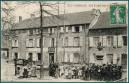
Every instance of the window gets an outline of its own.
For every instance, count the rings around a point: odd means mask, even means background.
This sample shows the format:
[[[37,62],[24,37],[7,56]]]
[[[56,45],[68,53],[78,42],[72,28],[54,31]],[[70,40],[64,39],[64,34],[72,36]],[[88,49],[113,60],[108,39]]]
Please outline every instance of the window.
[[[103,42],[102,44],[105,48],[107,45],[107,37],[105,36],[103,36],[102,42]]]
[[[80,46],[80,38],[78,37],[74,37],[74,46]]]
[[[54,38],[52,38],[51,45],[51,47],[54,47],[54,40],[55,42]]]
[[[34,39],[26,39],[26,47],[34,47],[34,43],[35,45],[34,40]]]
[[[107,54],[107,62],[113,64],[113,54]]]
[[[112,36],[108,36],[107,39],[107,44],[108,46],[112,46],[113,44],[113,37]]]
[[[14,59],[18,59],[19,57],[18,58],[18,53],[16,51],[14,54]]]
[[[95,47],[96,46],[98,46],[99,41],[99,37],[94,37],[93,39]]]
[[[33,47],[33,39],[29,39],[29,47]]]
[[[33,35],[33,30],[29,30],[29,35]]]
[[[41,53],[37,53],[38,57],[38,61],[42,60],[41,59]]]
[[[82,26],[79,26],[79,32],[83,31],[82,30]]]
[[[39,47],[40,47],[40,46],[41,42],[40,44],[41,40],[39,37],[36,42],[37,43],[36,46]]]
[[[94,47],[94,44],[93,37],[89,37],[89,47]]]
[[[66,37],[65,40],[64,44],[65,42],[65,46],[68,46],[68,37]]]
[[[69,53],[65,53],[64,63],[65,62],[70,62],[70,57]]]
[[[31,61],[32,61],[33,55],[34,54],[30,53],[28,55],[28,60]]]
[[[74,42],[74,41],[73,37],[68,37],[68,46],[73,46]]]
[[[75,28],[75,32],[79,32],[79,27],[77,25]]]
[[[118,47],[122,47],[123,46],[123,42],[122,35],[118,35],[118,39],[117,37],[118,41]]]
[[[67,33],[69,29],[69,27],[65,27],[66,31]]]
[[[18,47],[18,41],[19,40],[16,39],[12,40],[12,47]]]
[[[80,55],[79,53],[74,53],[74,60],[73,58],[74,63],[79,63]]]
[[[127,46],[127,36],[123,36],[123,45],[126,46]]]
[[[60,27],[60,32],[63,33],[64,31],[64,27]]]

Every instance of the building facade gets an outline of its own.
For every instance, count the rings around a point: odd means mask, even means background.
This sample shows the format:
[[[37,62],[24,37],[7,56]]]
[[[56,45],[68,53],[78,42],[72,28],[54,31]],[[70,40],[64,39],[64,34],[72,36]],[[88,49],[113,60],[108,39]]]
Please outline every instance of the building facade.
[[[94,63],[99,65],[106,64],[115,64],[122,65],[122,68],[126,69],[127,67],[127,25],[125,24],[116,24],[114,25],[110,23],[110,16],[109,12],[105,12],[103,13],[102,13],[98,19],[97,23],[91,28],[89,30],[89,51],[90,63]]]
[[[81,64],[87,62],[87,45],[88,39],[87,35],[88,31],[88,26],[89,28],[90,23],[95,16],[93,12],[98,10],[93,10],[95,11],[89,11],[77,13],[72,13],[64,15],[59,15],[59,18],[53,17],[52,16],[44,17],[44,21],[42,29],[43,29],[43,55],[42,54],[41,56],[40,40],[40,33],[41,33],[39,25],[40,25],[39,18],[40,17],[37,17],[18,22],[16,25],[16,27],[12,30],[16,35],[17,36],[12,39],[12,48],[10,51],[10,59],[12,59],[12,60],[16,58],[21,59],[28,59],[28,57],[31,57],[32,60],[38,62],[40,62],[42,56],[44,56],[43,57],[44,67],[48,67],[50,63],[70,64],[72,63],[75,64]]]
[[[107,12],[101,14],[99,10],[92,10],[94,11],[89,11],[76,13],[72,13],[64,15],[59,15],[59,18],[54,17],[52,16],[48,16],[44,17],[43,25],[42,30],[43,28],[43,55],[41,55],[40,42],[41,44],[40,37],[41,30],[40,25],[40,21],[39,17],[33,17],[29,19],[24,20],[17,23],[14,29],[12,29],[12,32],[16,34],[14,38],[12,40],[12,47],[10,51],[9,52],[10,57],[9,55],[10,60],[12,60],[16,58],[21,59],[26,59],[31,58],[33,61],[40,62],[41,58],[41,56],[43,56],[43,60],[44,66],[48,68],[49,64],[53,63],[66,64],[82,64],[86,63],[105,64],[113,63],[116,64],[122,64],[126,68],[127,58],[127,25],[110,25]]]

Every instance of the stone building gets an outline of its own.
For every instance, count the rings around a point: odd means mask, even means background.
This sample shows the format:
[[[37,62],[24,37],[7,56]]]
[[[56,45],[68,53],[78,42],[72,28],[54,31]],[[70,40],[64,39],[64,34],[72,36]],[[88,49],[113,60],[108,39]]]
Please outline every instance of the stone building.
[[[80,64],[87,63],[106,64],[112,63],[122,65],[125,69],[127,65],[127,25],[125,24],[117,24],[111,25],[110,22],[110,18],[108,12],[104,12],[102,13],[98,10],[93,9],[92,11],[88,11],[76,13],[62,14],[58,16],[45,16],[43,19],[43,28],[42,26],[43,32],[43,57],[44,67],[48,68],[48,67],[50,63],[69,64]],[[38,17],[32,16],[31,18],[24,20],[20,17],[19,21],[16,25],[12,30],[12,32],[16,34],[14,38],[12,40],[12,47],[10,51],[9,49],[9,57],[11,61],[15,58],[24,59],[28,59],[30,56],[32,60],[38,62],[41,60],[40,47],[40,18]]]
[[[110,21],[110,14],[109,12],[105,12],[103,13],[99,16],[98,20],[95,25],[94,25],[90,28],[89,29],[89,35],[88,33],[89,41],[89,48],[88,46],[89,53],[90,63],[94,63],[99,65],[106,64],[111,64],[109,63],[115,64],[122,65],[125,70],[127,67],[127,24],[111,24]]]
[[[48,67],[50,63],[54,63],[67,64],[72,64],[70,63],[79,64],[84,63],[88,61],[87,57],[88,45],[88,39],[87,35],[89,26],[91,22],[96,16],[96,12],[98,12],[98,10],[94,10],[92,11],[88,11],[76,13],[62,14],[58,16],[45,16],[43,19],[43,42],[43,57],[44,67]],[[37,61],[38,63],[41,59],[40,48],[40,18],[38,17],[34,17],[34,16],[29,19],[27,19],[22,21],[20,17],[20,22],[16,24],[15,28],[11,30],[16,34],[16,37],[12,39],[12,48],[10,51],[10,59],[18,58],[21,59],[26,59],[29,57],[31,57],[33,61]]]

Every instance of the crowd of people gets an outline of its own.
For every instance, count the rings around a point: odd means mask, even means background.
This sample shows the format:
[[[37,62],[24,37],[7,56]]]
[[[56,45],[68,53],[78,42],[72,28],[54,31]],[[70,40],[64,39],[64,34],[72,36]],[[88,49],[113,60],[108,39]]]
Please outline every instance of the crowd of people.
[[[55,63],[51,63],[53,64],[50,64],[48,68],[49,68],[49,76],[55,77],[56,78],[71,79],[75,79],[90,80],[106,81],[112,81],[120,79],[122,75],[122,66],[119,66],[115,64],[109,64],[97,65],[93,64],[85,65],[78,64],[77,66],[77,64],[65,65],[60,65]],[[35,77],[37,76],[36,71],[37,70],[35,62],[32,62],[30,61],[25,64],[24,65],[22,68],[17,67],[17,74],[20,76],[18,77],[26,78],[31,77]]]
[[[100,66],[100,65],[91,64],[90,66],[85,65],[81,66],[68,65],[66,66],[59,66],[56,64],[51,64],[49,67],[49,75],[55,77],[59,78],[58,77],[62,78],[71,79],[76,79],[91,80],[106,81],[112,81],[120,79],[122,75],[122,67],[120,66],[118,66],[114,64],[107,64],[109,65],[104,64]]]

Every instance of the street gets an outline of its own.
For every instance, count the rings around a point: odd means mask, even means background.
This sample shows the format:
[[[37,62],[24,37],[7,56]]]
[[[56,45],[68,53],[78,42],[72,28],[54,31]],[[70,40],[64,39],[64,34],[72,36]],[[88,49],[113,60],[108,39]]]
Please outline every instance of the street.
[[[40,79],[39,77],[35,78],[30,77],[32,78],[24,78],[20,79],[15,76],[14,73],[15,73],[14,64],[12,63],[8,63],[4,60],[0,60],[2,61],[1,64],[2,62],[1,66],[2,70],[1,68],[1,80],[4,81],[15,81],[20,82],[24,81],[31,82],[29,81],[38,82],[49,82],[47,81],[52,82],[86,82],[86,81],[90,82],[88,81],[93,82],[98,80],[88,80],[74,79],[69,79],[59,78],[55,78],[48,76],[44,76],[44,78]],[[123,72],[122,75],[122,79],[123,79],[127,76],[127,72]]]

